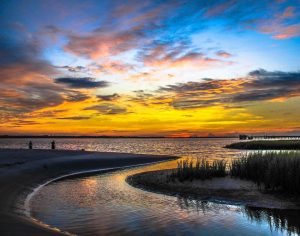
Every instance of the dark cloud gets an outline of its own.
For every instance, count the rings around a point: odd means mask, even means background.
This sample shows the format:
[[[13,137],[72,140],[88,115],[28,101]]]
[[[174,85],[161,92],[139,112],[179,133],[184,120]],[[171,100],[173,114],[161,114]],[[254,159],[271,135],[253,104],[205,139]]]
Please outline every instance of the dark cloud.
[[[194,82],[180,83],[173,85],[169,85],[159,88],[156,92],[156,98],[160,94],[169,95],[173,99],[169,104],[176,109],[188,109],[206,107],[218,105],[223,105],[228,106],[228,104],[253,102],[258,101],[266,101],[274,99],[287,99],[293,97],[300,96],[300,72],[287,72],[277,71],[271,72],[260,69],[249,73],[248,76],[239,79],[223,80],[204,79],[199,82]]]
[[[121,96],[119,94],[115,93],[114,94],[108,95],[97,95],[97,97],[99,100],[100,101],[114,101],[120,98]]]
[[[186,92],[201,91],[205,91],[210,90],[217,89],[222,87],[222,85],[217,82],[219,81],[203,79],[203,81],[201,82],[194,82],[180,83],[173,85],[168,85],[164,87],[160,87],[159,91],[174,92]]]
[[[42,124],[40,122],[29,120],[16,120],[10,123],[10,127],[17,128],[15,127],[20,127],[29,125],[29,126]]]
[[[249,76],[253,78],[249,80],[244,84],[245,92],[237,94],[232,97],[232,102],[254,101],[267,100],[279,98],[287,98],[296,96],[300,96],[300,72],[286,72],[278,71],[270,72],[262,69],[250,72]]]
[[[83,89],[96,88],[102,88],[110,86],[108,85],[110,84],[106,81],[96,81],[95,78],[87,77],[76,78],[74,77],[63,77],[61,78],[57,78],[56,77],[55,82],[59,84],[64,84],[71,88]]]
[[[49,84],[44,84],[30,83],[26,86],[20,87],[16,90],[12,90],[8,92],[5,90],[0,91],[0,102],[2,106],[7,107],[7,111],[10,111],[14,113],[24,113],[40,109],[46,107],[56,106],[62,103],[64,99],[60,92],[60,89],[56,86],[52,86]]]
[[[68,90],[64,92],[65,96],[65,98],[67,101],[74,102],[78,102],[86,100],[90,98],[91,97],[81,92],[73,90]]]
[[[29,114],[26,114],[22,115],[22,117],[23,119],[28,118],[52,118],[58,116],[62,115],[60,114],[69,110],[65,109],[53,109],[55,110],[41,111],[33,112]]]
[[[22,28],[23,32],[14,32],[20,37],[15,37],[15,34],[8,36],[5,34],[0,34],[0,75],[1,81],[0,100],[1,112],[7,118],[13,118],[19,116],[24,117],[26,113],[29,113],[43,108],[56,106],[61,104],[66,100],[75,100],[74,96],[77,95],[75,99],[83,99],[83,94],[65,88],[55,83],[48,77],[56,75],[57,71],[50,63],[41,57],[43,45],[36,38],[31,36]]]
[[[83,66],[56,66],[56,68],[64,69],[69,71],[70,72],[83,72],[81,73],[89,72],[89,69]]]
[[[134,102],[138,103],[142,105],[147,106],[151,104],[151,100],[156,97],[155,96],[155,95],[150,93],[143,90],[138,90],[133,92],[136,94],[128,99],[128,100]]]
[[[22,40],[0,35],[0,67],[3,68],[12,66],[17,65],[25,65],[30,69],[36,71],[46,71],[48,72],[53,71],[51,66],[44,60],[40,57],[41,47],[40,42],[33,40],[28,40],[25,38]]]
[[[55,70],[53,66],[48,62],[41,57],[42,51],[42,45],[38,40],[33,37],[29,37],[26,33],[22,32],[23,33],[12,31],[13,35],[0,34],[0,74],[2,85],[4,88],[7,84],[9,88],[11,84],[15,84],[22,85],[24,82],[18,78],[30,74],[51,75],[55,74]],[[5,27],[3,30],[5,31]]]
[[[249,73],[250,74],[248,75],[254,77],[254,80],[250,82],[247,86],[252,87],[260,88],[267,87],[275,87],[286,86],[287,84],[291,86],[299,86],[300,76],[300,72],[288,72],[276,71],[272,72],[261,69],[253,71]]]
[[[127,109],[124,107],[119,106],[114,104],[108,103],[104,103],[102,104],[96,105],[85,108],[84,110],[89,110],[96,111],[100,114],[107,115],[111,115],[124,114],[128,113]]]
[[[199,108],[203,108],[216,105],[220,102],[219,99],[202,100],[198,98],[198,99],[188,99],[181,98],[183,99],[175,99],[169,104],[176,109],[186,109]]]
[[[83,101],[89,98],[89,96],[85,94],[78,91],[66,89],[51,83],[41,83],[31,82],[26,84],[26,86],[21,86],[17,88],[9,89],[4,89],[0,90],[0,98],[1,110],[2,112],[11,113],[15,116],[20,116],[24,117],[26,113],[33,112],[33,111],[48,107],[54,107],[59,105],[63,103],[64,101],[75,102]]]
[[[59,117],[55,119],[66,120],[86,120],[91,118],[87,116],[73,116],[71,117]]]
[[[0,43],[0,66],[1,70],[7,68],[22,67],[23,73],[33,72],[37,72],[43,74],[52,75],[56,73],[55,68],[44,57],[43,53],[46,46],[45,42],[40,38],[38,34],[30,32],[24,24],[14,21],[13,23],[5,24],[1,24]],[[12,78],[15,76],[13,74]]]
[[[281,88],[279,89],[264,89],[252,90],[248,92],[238,93],[240,94],[234,95],[232,96],[231,101],[234,102],[243,102],[258,101],[269,100],[279,98],[284,96],[288,96],[290,92],[290,89],[285,88]]]

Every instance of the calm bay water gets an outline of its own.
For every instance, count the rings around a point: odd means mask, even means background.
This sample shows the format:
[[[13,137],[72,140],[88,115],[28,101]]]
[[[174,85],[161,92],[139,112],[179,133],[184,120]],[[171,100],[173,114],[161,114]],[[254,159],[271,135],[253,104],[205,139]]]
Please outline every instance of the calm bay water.
[[[227,158],[232,156],[232,154],[237,153],[237,151],[220,148],[223,146],[234,141],[236,139],[150,139],[130,139],[126,138],[104,139],[82,139],[55,139],[57,149],[79,150],[84,149],[87,151],[114,152],[136,153],[143,154],[162,154],[192,157],[202,157],[206,154],[208,158]],[[38,149],[50,149],[50,146],[53,139],[49,139],[43,138],[43,139],[0,139],[0,148],[28,148],[28,142],[31,140],[33,143],[33,148]]]
[[[40,190],[33,198],[30,204],[32,216],[48,224],[69,232],[81,235],[208,235],[280,235],[297,234],[300,228],[300,211],[279,211],[247,208],[237,205],[212,202],[205,202],[196,200],[153,193],[134,188],[125,182],[126,177],[135,173],[153,170],[171,168],[176,165],[176,160],[158,164],[91,176],[72,179],[67,179],[49,184]],[[177,155],[187,157],[205,157],[209,159],[230,159],[240,155],[239,151],[224,149],[223,146],[237,140],[231,139],[56,139],[57,148],[66,149],[84,149],[92,151],[104,151]],[[29,140],[19,139],[2,139],[0,143],[0,148],[24,148]],[[36,148],[49,148],[51,139],[32,139]]]

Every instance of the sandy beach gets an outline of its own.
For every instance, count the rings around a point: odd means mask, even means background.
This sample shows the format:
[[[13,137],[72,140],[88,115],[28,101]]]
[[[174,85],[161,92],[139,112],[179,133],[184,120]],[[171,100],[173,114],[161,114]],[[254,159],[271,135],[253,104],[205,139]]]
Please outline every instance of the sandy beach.
[[[34,221],[23,214],[24,206],[24,202],[27,196],[38,186],[52,179],[77,172],[108,168],[115,168],[156,162],[166,160],[170,160],[177,157],[153,155],[146,155],[119,153],[107,153],[80,151],[49,150],[0,149],[0,235],[63,235],[64,232],[56,231]]]

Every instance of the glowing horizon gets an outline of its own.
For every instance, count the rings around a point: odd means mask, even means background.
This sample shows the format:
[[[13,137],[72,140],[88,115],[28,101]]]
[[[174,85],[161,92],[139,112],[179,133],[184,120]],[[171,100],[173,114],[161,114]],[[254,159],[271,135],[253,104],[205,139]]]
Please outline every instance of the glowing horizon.
[[[183,0],[169,1],[100,1],[41,1],[29,0],[27,1],[1,1],[0,73],[1,77],[0,104],[1,115],[0,134],[49,135],[53,134],[72,135],[151,136],[186,137],[192,136],[231,135],[239,133],[300,134],[300,15],[300,1],[187,1]]]

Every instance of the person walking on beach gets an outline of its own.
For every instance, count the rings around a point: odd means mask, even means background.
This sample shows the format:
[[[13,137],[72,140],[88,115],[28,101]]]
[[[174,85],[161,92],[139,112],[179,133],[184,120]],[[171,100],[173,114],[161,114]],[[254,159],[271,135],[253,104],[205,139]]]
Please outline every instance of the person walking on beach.
[[[51,149],[54,150],[55,148],[55,143],[54,139],[51,143]]]
[[[29,141],[29,145],[28,143],[29,146],[29,149],[32,149],[32,141]]]

